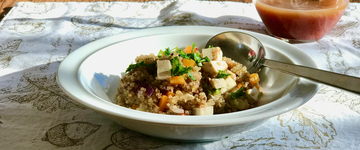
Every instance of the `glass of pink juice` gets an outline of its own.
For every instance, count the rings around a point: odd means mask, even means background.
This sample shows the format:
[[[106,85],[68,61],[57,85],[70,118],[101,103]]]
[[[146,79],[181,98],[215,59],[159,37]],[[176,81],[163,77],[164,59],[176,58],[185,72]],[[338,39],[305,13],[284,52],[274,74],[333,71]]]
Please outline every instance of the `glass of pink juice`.
[[[316,41],[320,39],[324,36],[334,27],[341,17],[345,11],[350,0],[256,0],[255,6],[262,20],[266,27],[274,36],[292,41],[303,42]]]

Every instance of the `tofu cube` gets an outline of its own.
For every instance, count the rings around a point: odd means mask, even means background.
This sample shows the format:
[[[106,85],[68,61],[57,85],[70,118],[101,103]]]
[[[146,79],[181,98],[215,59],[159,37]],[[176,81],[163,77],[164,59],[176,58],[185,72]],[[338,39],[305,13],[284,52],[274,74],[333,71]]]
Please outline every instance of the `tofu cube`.
[[[205,106],[203,107],[197,108],[193,108],[193,114],[196,115],[200,116],[209,115],[213,115],[214,112],[213,107],[214,106]]]
[[[219,70],[227,70],[228,66],[226,62],[224,61],[209,61],[211,62],[207,62],[203,63],[203,67],[204,71],[209,72],[214,78],[217,75]]]
[[[219,79],[211,79],[209,80],[211,85],[212,85],[213,88],[217,89],[222,88],[222,89],[226,87],[227,85],[226,81],[224,80],[226,79],[221,78]]]
[[[212,61],[221,61],[223,56],[223,54],[220,48],[221,47],[214,47],[212,48],[202,49],[202,57],[206,57],[206,56]]]
[[[169,60],[157,60],[157,79],[161,80],[165,80],[171,77],[171,74],[170,69],[172,68],[171,64]]]
[[[234,81],[231,77],[227,77],[225,78],[215,79],[211,79],[209,80],[211,85],[216,89],[220,89],[220,92],[223,93],[227,92],[236,86],[236,84],[235,79]]]
[[[236,74],[229,70],[227,70],[226,73],[231,75],[228,77],[231,77],[235,82],[236,78]]]
[[[225,78],[226,84],[226,88],[223,89],[225,90],[221,89],[222,94],[223,93],[224,93],[232,89],[236,86],[236,83],[234,79],[229,76]]]
[[[246,92],[246,96],[249,101],[249,103],[253,103],[253,102],[257,101],[260,93],[256,87],[251,88],[253,89],[248,89]]]

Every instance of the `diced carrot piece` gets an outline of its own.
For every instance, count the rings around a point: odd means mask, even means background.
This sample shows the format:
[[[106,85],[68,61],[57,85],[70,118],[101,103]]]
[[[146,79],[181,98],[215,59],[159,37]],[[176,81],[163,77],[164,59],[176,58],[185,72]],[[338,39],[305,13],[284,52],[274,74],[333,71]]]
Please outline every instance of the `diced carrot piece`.
[[[249,78],[251,86],[252,85],[254,85],[260,81],[259,77],[257,73],[252,73],[254,74],[251,74]]]
[[[140,106],[139,105],[133,104],[131,108],[132,109],[136,109]]]
[[[239,90],[242,86],[243,88],[243,83],[239,83],[238,85],[237,83],[237,87]]]
[[[176,95],[172,92],[168,91],[166,94],[167,96],[171,96],[169,95],[174,96]]]
[[[170,83],[171,85],[184,84],[186,83],[184,77],[182,76],[174,76],[170,78],[169,77]]]
[[[167,105],[168,96],[164,95],[163,94],[160,100],[158,105],[159,107],[160,112],[161,111],[165,111],[163,110],[167,107],[166,103]]]
[[[185,53],[192,53],[192,46],[188,45],[184,50]],[[199,53],[198,48],[195,47],[194,49],[194,53]]]
[[[185,53],[192,53],[192,46],[188,45],[184,50]]]
[[[189,59],[184,58],[183,60],[182,58],[182,62],[185,67],[192,67],[196,66],[196,62],[194,60],[190,59]]]

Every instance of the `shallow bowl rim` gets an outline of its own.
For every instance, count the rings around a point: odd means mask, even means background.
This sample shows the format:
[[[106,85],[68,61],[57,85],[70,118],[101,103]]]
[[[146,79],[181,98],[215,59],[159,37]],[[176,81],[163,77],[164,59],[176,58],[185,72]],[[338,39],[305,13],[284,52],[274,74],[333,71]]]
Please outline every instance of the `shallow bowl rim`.
[[[119,111],[111,111],[105,108],[112,107],[121,107],[103,100],[99,100],[99,98],[89,94],[80,96],[76,95],[63,84],[64,80],[64,70],[68,70],[64,68],[69,66],[64,65],[68,60],[86,50],[90,48],[95,49],[94,52],[111,45],[122,41],[151,35],[170,34],[176,33],[178,31],[188,30],[188,33],[200,30],[204,30],[217,32],[224,31],[236,31],[248,33],[255,36],[267,36],[257,33],[238,29],[219,27],[191,26],[175,26],[171,27],[158,27],[122,33],[120,34],[107,37],[88,44],[81,47],[63,60],[58,69],[57,76],[57,81],[61,89],[74,100],[94,110],[110,115],[149,123],[188,126],[216,126],[231,125],[245,123],[268,118],[274,116],[284,113],[302,105],[310,99],[318,91],[319,87],[317,84],[300,78],[301,83],[317,85],[316,87],[310,95],[309,94],[306,101],[301,101],[296,105],[282,108],[278,107],[268,108],[264,107],[264,110],[253,114],[243,116],[240,111],[237,113],[221,114],[222,115],[230,116],[226,119],[219,119],[213,120],[214,116],[174,116],[150,113],[133,110],[126,108],[120,108]],[[74,66],[72,69],[77,71],[80,66]],[[266,37],[270,40],[278,40],[274,38]],[[91,100],[91,104],[83,99]],[[98,43],[103,43],[103,46],[99,46]],[[290,98],[285,96],[279,99]],[[86,93],[87,91],[83,89],[79,89]],[[71,77],[77,77],[77,74]],[[92,54],[88,52],[88,56]],[[276,42],[283,42],[279,40]],[[288,44],[284,42],[283,44]]]

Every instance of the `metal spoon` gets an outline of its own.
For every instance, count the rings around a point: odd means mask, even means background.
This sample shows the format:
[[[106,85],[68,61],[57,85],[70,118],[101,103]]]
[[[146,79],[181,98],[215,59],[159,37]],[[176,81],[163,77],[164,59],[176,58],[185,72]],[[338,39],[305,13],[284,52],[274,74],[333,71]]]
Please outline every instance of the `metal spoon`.
[[[213,46],[218,46],[222,49],[224,56],[230,56],[240,63],[247,67],[250,73],[256,72],[264,66],[269,68],[278,70],[285,73],[301,77],[317,82],[335,87],[358,94],[360,94],[360,78],[355,77],[336,73],[304,66],[297,65],[271,60],[265,58],[265,48],[260,41],[251,35],[241,32],[231,31],[220,33],[211,38],[206,45],[206,47]]]

